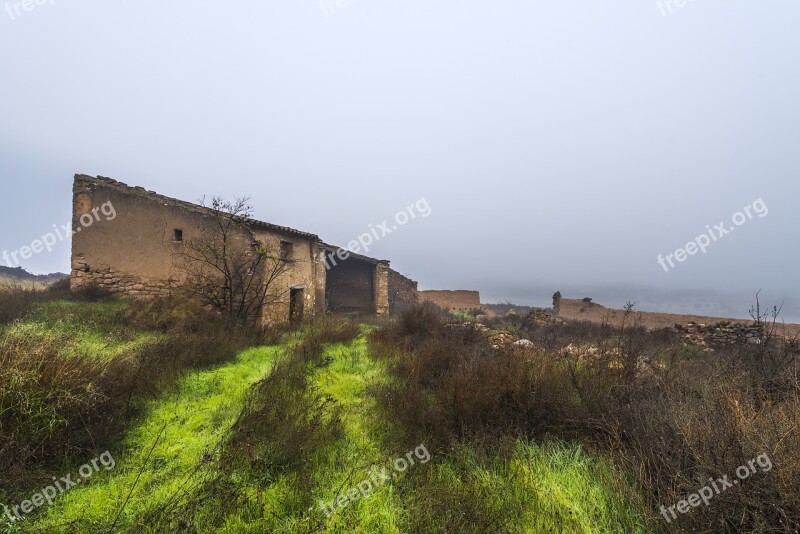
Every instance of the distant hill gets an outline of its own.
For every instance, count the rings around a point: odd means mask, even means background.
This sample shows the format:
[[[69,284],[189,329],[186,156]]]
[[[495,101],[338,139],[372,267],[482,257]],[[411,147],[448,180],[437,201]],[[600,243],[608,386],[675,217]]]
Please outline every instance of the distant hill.
[[[53,273],[45,275],[35,275],[28,272],[21,267],[13,268],[4,266],[0,266],[0,282],[11,283],[27,283],[31,282],[37,284],[48,285],[68,277],[68,275],[63,273]]]

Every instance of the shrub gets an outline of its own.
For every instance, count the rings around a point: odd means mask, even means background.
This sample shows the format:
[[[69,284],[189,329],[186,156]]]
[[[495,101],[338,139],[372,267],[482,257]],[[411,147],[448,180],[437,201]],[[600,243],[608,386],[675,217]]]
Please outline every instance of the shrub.
[[[347,317],[332,315],[319,316],[309,323],[308,322],[305,344],[316,344],[318,345],[330,343],[348,343],[357,338],[361,331],[359,324],[355,321]]]
[[[767,452],[774,466],[770,472],[752,476],[714,499],[712,505],[694,508],[671,525],[687,530],[725,532],[793,531],[800,528],[800,376],[795,344],[770,335],[763,344],[725,347],[710,353],[684,346],[676,336],[665,330],[650,332],[637,326],[632,308],[628,308],[622,325],[568,324],[564,326],[521,326],[538,347],[515,351],[492,350],[482,333],[463,325],[447,325],[418,307],[369,339],[372,356],[386,360],[396,380],[378,389],[384,407],[414,441],[424,439],[451,446],[461,443],[500,443],[516,437],[575,439],[615,456],[620,478],[633,473],[655,520],[652,528],[667,527],[658,514],[661,505],[670,507],[706,486],[711,478],[734,475],[737,468]],[[569,358],[555,351],[567,344],[584,342],[595,345],[591,357]]]
[[[52,459],[75,447],[81,448],[87,444],[77,436],[85,431],[85,419],[101,410],[109,398],[97,386],[112,366],[113,362],[99,362],[83,356],[64,355],[64,346],[70,342],[62,336],[52,336],[42,339],[23,335],[0,337],[0,469],[9,486],[19,480],[29,478],[28,468],[43,458]]]
[[[371,352],[375,357],[389,359],[393,373],[400,379],[384,386],[379,391],[385,405],[392,407],[392,418],[399,418],[412,441],[430,437],[443,445],[451,445],[457,440],[468,437],[472,440],[498,439],[505,435],[525,434],[542,436],[563,427],[574,401],[570,394],[570,376],[567,362],[551,359],[542,351],[532,351],[521,357],[513,351],[494,351],[481,331],[471,326],[444,323],[423,306],[401,317],[390,330],[377,333],[370,340]]]

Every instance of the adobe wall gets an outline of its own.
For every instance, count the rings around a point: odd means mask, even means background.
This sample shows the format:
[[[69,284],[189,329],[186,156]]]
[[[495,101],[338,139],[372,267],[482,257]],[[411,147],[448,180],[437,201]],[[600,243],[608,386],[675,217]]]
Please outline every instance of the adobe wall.
[[[185,276],[175,267],[175,256],[180,244],[173,242],[173,228],[182,228],[190,235],[210,230],[210,221],[198,213],[188,212],[175,206],[163,205],[146,196],[144,189],[128,191],[112,180],[76,176],[73,188],[73,226],[71,284],[73,290],[93,283],[111,292],[134,296],[151,296],[163,293],[172,285],[183,282]],[[114,217],[110,220],[99,211],[103,205],[113,207]],[[92,213],[99,213],[99,217],[93,217]]]
[[[113,293],[134,297],[149,297],[163,294],[185,282],[186,274],[181,267],[185,260],[181,254],[186,243],[219,233],[216,218],[207,208],[170,198],[107,178],[76,175],[73,190],[73,228],[71,286],[73,290],[90,285],[96,285]],[[393,298],[399,302],[410,301],[416,295],[416,283],[398,274],[391,283],[389,262],[365,257],[351,257],[327,269],[325,259],[326,246],[314,235],[256,221],[232,236],[244,247],[258,240],[277,253],[283,241],[293,244],[289,269],[274,281],[272,296],[278,299],[265,312],[266,321],[288,321],[291,290],[302,290],[302,307],[306,315],[335,311],[390,314]],[[113,206],[114,217],[105,218],[102,214],[101,206]],[[176,229],[181,231],[183,239],[176,239]],[[390,284],[396,296],[391,297]],[[91,224],[80,224],[87,219]]]
[[[97,178],[79,175],[75,177],[73,189],[73,227],[71,285],[73,290],[92,284],[114,293],[132,297],[149,297],[164,294],[185,281],[186,276],[180,267],[182,259],[180,254],[185,243],[218,233],[214,217],[202,208],[168,198],[106,178]],[[287,233],[258,228],[235,233],[241,244],[247,246],[256,238],[273,250],[279,250],[281,240],[294,243],[291,267],[276,280],[274,287],[281,301],[267,310],[267,318],[281,322],[289,319],[289,290],[294,287],[304,287],[304,308],[310,316],[317,310],[318,277],[319,262],[318,241]],[[100,209],[104,205],[113,207],[114,217],[109,220]],[[183,241],[174,240],[174,229],[181,229]]]
[[[418,283],[394,270],[389,269],[388,278],[389,306],[391,315],[401,313],[418,302],[419,298],[418,291]]]
[[[325,269],[320,265],[319,258],[320,254],[318,242],[313,241],[297,236],[257,228],[251,230],[256,239],[264,244],[267,250],[279,252],[282,240],[293,244],[293,251],[286,271],[277,277],[271,288],[271,295],[269,299],[273,303],[266,312],[269,319],[275,322],[283,322],[289,317],[290,299],[290,292],[292,288],[303,288],[304,313],[309,316],[314,315],[317,310],[317,287],[318,279],[317,272],[319,268]],[[324,284],[322,290],[324,295]]]
[[[478,291],[459,290],[450,291],[446,290],[430,290],[426,291],[419,291],[419,297],[420,301],[428,301],[450,311],[470,311],[481,307],[480,299],[480,295]]]

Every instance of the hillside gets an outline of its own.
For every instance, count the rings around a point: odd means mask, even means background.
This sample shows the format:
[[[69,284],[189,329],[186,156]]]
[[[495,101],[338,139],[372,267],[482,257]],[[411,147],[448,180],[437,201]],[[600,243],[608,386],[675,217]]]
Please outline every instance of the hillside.
[[[0,283],[33,283],[37,285],[49,285],[69,276],[63,273],[53,273],[45,275],[35,275],[20,267],[13,268],[5,266],[0,266]]]

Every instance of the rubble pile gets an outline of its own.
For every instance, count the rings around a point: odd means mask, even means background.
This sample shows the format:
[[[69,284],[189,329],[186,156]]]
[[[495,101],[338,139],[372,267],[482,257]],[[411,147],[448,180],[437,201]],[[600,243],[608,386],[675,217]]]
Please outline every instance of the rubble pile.
[[[554,324],[559,325],[564,323],[563,319],[557,317],[551,309],[541,309],[537,308],[532,310],[527,316],[527,320],[537,325],[552,325]]]

